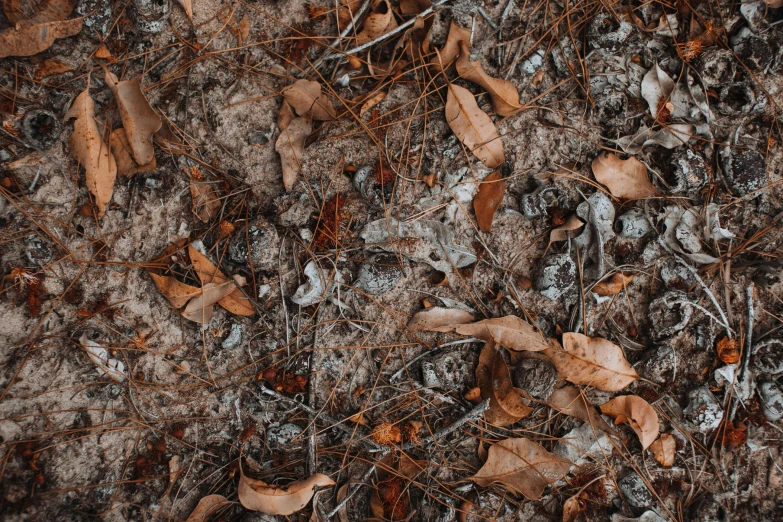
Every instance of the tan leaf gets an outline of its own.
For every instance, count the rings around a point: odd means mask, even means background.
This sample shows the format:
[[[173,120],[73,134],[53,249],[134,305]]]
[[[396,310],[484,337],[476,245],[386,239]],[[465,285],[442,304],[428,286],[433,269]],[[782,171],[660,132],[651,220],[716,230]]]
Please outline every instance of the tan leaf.
[[[208,183],[191,183],[190,188],[193,210],[196,215],[202,222],[207,223],[217,216],[220,211],[222,204],[212,184]]]
[[[486,319],[474,323],[458,325],[455,330],[457,334],[468,336],[477,337],[486,341],[492,339],[501,346],[514,351],[540,351],[551,348],[545,337],[528,323],[517,316],[505,316],[505,317]]]
[[[570,461],[548,451],[539,444],[526,438],[514,438],[501,441],[490,447],[487,461],[478,472],[469,479],[481,486],[487,486],[493,483],[500,483],[512,492],[523,495],[530,500],[536,500],[540,498],[545,488],[567,474],[572,465]]]
[[[502,141],[490,117],[480,109],[473,95],[466,89],[454,84],[449,84],[445,113],[446,119],[451,129],[464,145],[470,150],[489,168],[498,168],[505,160]]]
[[[72,12],[76,3],[72,0],[46,0],[40,1],[18,0],[3,0],[3,11],[11,25],[28,26],[47,22],[65,20]]]
[[[626,359],[620,347],[603,338],[592,338],[576,333],[564,333],[563,338],[563,345],[548,349],[543,352],[553,363],[561,375],[567,380],[575,384],[590,385],[604,391],[620,391],[638,378],[638,374]]]
[[[664,467],[671,467],[674,463],[676,447],[676,440],[672,435],[665,433],[660,435],[660,437],[651,444],[649,448],[656,460]]]
[[[475,317],[468,312],[458,309],[451,309],[440,307],[432,307],[415,314],[408,324],[408,328],[413,331],[423,331],[446,332],[454,330],[455,326],[473,321]]]
[[[204,324],[209,323],[213,316],[214,305],[236,290],[236,284],[232,281],[227,281],[223,283],[208,283],[203,286],[199,295],[190,300],[181,314],[186,319]]]
[[[362,30],[357,34],[356,41],[359,46],[371,41],[391,31],[398,26],[394,17],[391,5],[388,0],[374,0],[371,13],[365,20]]]
[[[117,166],[117,174],[129,177],[135,174],[154,171],[156,168],[156,160],[153,155],[152,161],[145,165],[138,166],[131,155],[130,145],[124,128],[118,128],[113,130],[110,136],[110,147]]]
[[[146,165],[154,159],[153,136],[162,126],[161,118],[154,111],[151,107],[141,88],[140,78],[118,82],[117,77],[107,70],[105,76],[105,81],[114,94],[133,157],[137,164]]]
[[[460,42],[464,42],[469,48],[470,44],[470,37],[471,31],[460,27],[452,20],[450,26],[448,35],[445,43],[439,52],[439,56],[435,56],[430,63],[440,72],[441,66],[446,67],[460,55]]]
[[[428,36],[434,22],[434,16],[430,16],[423,18],[416,18],[412,26],[408,28],[395,46],[395,51],[399,48],[404,47],[406,55],[412,60],[419,60],[424,56],[429,54],[430,48]],[[431,0],[401,0],[399,7],[401,14],[406,17],[410,17],[419,15],[431,6]]]
[[[193,512],[192,511],[186,522],[206,522],[210,516],[223,507],[231,504],[231,502],[221,495],[207,495],[201,499]]]
[[[617,431],[609,426],[598,413],[594,406],[591,404],[578,388],[571,386],[564,386],[553,391],[545,402],[551,407],[563,414],[576,418],[588,424],[597,429],[613,435],[618,435]]]
[[[38,66],[34,76],[37,81],[47,77],[64,73],[73,70],[72,67],[54,59],[47,59]]]
[[[238,40],[240,45],[248,39],[250,32],[250,22],[249,18],[247,14],[245,14],[238,24]]]
[[[276,486],[270,486],[260,480],[249,478],[245,476],[240,465],[240,479],[238,487],[238,495],[240,503],[248,510],[260,512],[269,515],[290,515],[304,508],[310,501],[314,493],[314,488],[318,486],[322,487],[336,485],[328,476],[319,473],[311,476],[307,479],[293,482],[282,487]]]
[[[387,92],[382,91],[377,94],[373,96],[363,103],[360,109],[360,118],[368,111],[373,107],[382,101],[387,96]]]
[[[0,58],[11,56],[31,56],[39,53],[51,47],[55,40],[76,35],[81,31],[83,18],[75,18],[68,20],[47,22],[21,26],[19,28],[11,27],[0,31]]]
[[[597,181],[607,187],[612,195],[618,198],[623,198],[631,200],[635,200],[658,196],[659,192],[648,179],[647,168],[640,161],[633,157],[626,160],[621,160],[615,154],[603,153],[592,162],[592,169]]]
[[[203,285],[213,282],[220,284],[228,281],[228,279],[206,256],[202,254],[190,244],[188,247],[189,258],[195,270]],[[251,316],[255,314],[255,308],[238,287],[230,294],[221,299],[218,304],[232,314],[242,316]]]
[[[628,422],[639,438],[642,444],[643,449],[647,449],[658,437],[659,433],[659,423],[658,416],[654,408],[646,401],[640,397],[633,395],[627,395],[623,396],[619,396],[607,402],[601,406],[601,412],[615,418],[615,424],[619,424],[624,422]]]
[[[301,158],[304,152],[305,145],[305,141],[312,131],[312,123],[308,118],[300,117],[291,120],[287,127],[281,131],[275,145],[275,150],[279,153],[281,160],[283,179],[283,183],[286,191],[290,191],[294,186],[298,178],[301,167]]]
[[[296,116],[293,111],[290,105],[284,100],[278,113],[277,120],[277,127],[281,132],[287,128],[290,123]]]
[[[101,43],[94,53],[94,57],[101,59],[108,59],[112,57],[112,55],[108,48],[106,47],[105,43]]]
[[[357,14],[362,4],[362,0],[341,0],[341,6],[337,9],[338,25],[340,30],[347,26]]]
[[[156,274],[152,272],[148,272],[152,278],[155,285],[158,290],[171,304],[175,308],[180,308],[186,305],[190,299],[201,294],[201,288],[195,287],[181,282],[171,276],[164,276]]]
[[[582,507],[582,498],[586,494],[582,492],[567,499],[563,507],[563,513],[562,522],[575,522],[584,509]]]
[[[178,2],[183,8],[187,16],[191,23],[193,22],[192,0],[177,0]]]
[[[468,43],[464,41],[458,41],[460,53],[456,63],[457,72],[463,78],[479,85],[485,89],[491,97],[493,108],[498,115],[503,116],[511,115],[521,108],[519,94],[514,85],[509,81],[492,77],[485,72],[480,61],[470,61],[470,51]]]
[[[478,192],[475,197],[473,203],[477,223],[480,229],[488,233],[490,232],[495,213],[502,202],[505,190],[505,183],[502,178],[499,170],[485,177],[480,184]]]
[[[564,224],[552,230],[550,234],[549,244],[556,241],[563,241],[568,239],[571,237],[577,237],[575,231],[579,230],[584,224],[576,215],[572,215]]]
[[[490,399],[489,409],[484,413],[484,419],[489,423],[495,426],[508,426],[529,415],[533,410],[525,404],[524,399],[513,385],[509,369],[502,355],[495,347],[494,342],[489,340],[482,350],[476,370],[476,380],[481,392],[482,400]]]
[[[609,279],[598,283],[592,288],[592,292],[600,296],[605,296],[618,294],[621,291],[635,278],[634,274],[627,275],[620,272],[616,273]]]
[[[337,117],[334,108],[328,97],[322,94],[321,89],[321,85],[315,81],[300,79],[293,84],[285,88],[282,92],[284,99],[291,106],[298,116],[303,116],[310,115],[314,120],[325,121],[333,120]]]
[[[103,140],[95,119],[95,105],[86,88],[74,101],[71,107],[64,117],[65,121],[75,118],[74,130],[69,139],[71,153],[84,168],[87,188],[94,197],[99,217],[104,215],[106,206],[111,198],[117,173],[117,168],[114,158],[107,145]]]

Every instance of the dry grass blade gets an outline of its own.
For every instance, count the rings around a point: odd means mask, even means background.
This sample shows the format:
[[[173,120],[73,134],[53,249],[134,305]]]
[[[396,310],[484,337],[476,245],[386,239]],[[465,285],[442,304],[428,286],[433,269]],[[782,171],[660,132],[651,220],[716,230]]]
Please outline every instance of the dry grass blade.
[[[449,84],[445,113],[447,122],[459,140],[489,168],[498,168],[505,160],[502,142],[493,122],[487,114],[481,110],[472,94],[466,89],[454,84]]]
[[[141,88],[140,78],[118,82],[117,77],[106,70],[105,81],[114,94],[133,157],[137,164],[146,165],[154,159],[153,136],[161,127],[162,123],[161,119],[151,107]]]
[[[82,30],[83,18],[76,18],[69,20],[40,23],[21,27],[17,29],[13,27],[0,31],[0,59],[12,56],[22,57],[35,55],[49,48],[58,39],[76,35]]]

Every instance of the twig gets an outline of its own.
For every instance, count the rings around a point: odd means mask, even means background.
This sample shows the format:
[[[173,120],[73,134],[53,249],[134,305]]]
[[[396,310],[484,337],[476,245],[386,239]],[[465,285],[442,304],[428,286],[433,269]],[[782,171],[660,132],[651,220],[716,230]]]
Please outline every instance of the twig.
[[[450,346],[461,344],[465,344],[473,342],[480,342],[479,339],[471,337],[472,338],[458,340],[445,343],[437,346],[417,356],[409,361],[399,370],[388,379],[392,382],[399,378],[412,364],[434,353],[443,348]]]
[[[737,397],[738,401],[732,407],[730,418],[733,421],[737,408],[737,404],[743,400],[749,398],[751,394],[751,377],[749,369],[749,364],[752,345],[752,337],[755,318],[755,313],[753,301],[753,282],[746,289],[746,295],[748,314],[748,320],[747,331],[745,341],[745,347],[737,381]]]
[[[371,4],[372,0],[365,0],[364,4],[360,8],[354,16],[353,14],[351,21],[344,30],[340,33],[339,37],[335,38],[319,59],[312,65],[312,69],[316,69],[328,58],[330,51],[340,43],[341,39],[345,38],[354,27],[356,22],[360,20]]]
[[[494,31],[498,31],[498,27],[492,20],[489,16],[483,9],[484,8],[479,7],[478,9],[478,13],[484,18],[487,23],[493,30]]]
[[[377,465],[373,464],[362,477],[359,482],[352,485],[353,490],[349,490],[346,495],[345,498],[336,505],[333,510],[326,514],[326,519],[328,520],[335,516],[341,508],[347,504],[347,503],[369,479],[370,475],[375,471]]]
[[[437,431],[432,435],[424,437],[417,442],[412,442],[405,443],[402,447],[403,452],[423,444],[441,439],[456,431],[466,424],[478,420],[489,407],[490,401],[488,399],[483,401],[464,415],[464,416],[447,426]]]

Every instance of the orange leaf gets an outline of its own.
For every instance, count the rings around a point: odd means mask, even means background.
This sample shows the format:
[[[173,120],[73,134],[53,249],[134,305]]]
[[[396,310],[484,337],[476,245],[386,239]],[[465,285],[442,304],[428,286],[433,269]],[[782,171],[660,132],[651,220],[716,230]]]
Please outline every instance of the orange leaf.
[[[482,231],[490,233],[492,224],[495,213],[502,202],[505,189],[505,183],[502,178],[499,169],[486,177],[480,184],[478,192],[475,197],[473,203],[477,224]]]

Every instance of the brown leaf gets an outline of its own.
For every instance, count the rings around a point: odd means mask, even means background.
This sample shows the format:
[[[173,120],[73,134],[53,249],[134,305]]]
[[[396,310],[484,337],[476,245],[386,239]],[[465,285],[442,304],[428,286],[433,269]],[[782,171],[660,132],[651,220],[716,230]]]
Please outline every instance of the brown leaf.
[[[492,77],[485,72],[480,61],[470,61],[470,49],[468,43],[464,41],[458,42],[460,53],[456,63],[457,72],[463,78],[479,85],[485,89],[491,97],[493,108],[498,115],[503,116],[511,115],[521,108],[519,94],[514,85],[509,81]]]
[[[11,25],[28,26],[47,22],[65,20],[72,12],[76,3],[72,0],[49,0],[37,1],[15,0],[3,0],[3,11]]]
[[[461,335],[477,337],[486,341],[492,339],[501,346],[514,351],[540,351],[551,348],[545,337],[528,323],[517,316],[505,316],[505,317],[486,319],[473,323],[456,326],[455,331]]]
[[[260,512],[269,515],[290,515],[304,508],[310,501],[314,493],[314,488],[318,486],[322,487],[335,485],[334,481],[327,476],[319,473],[311,476],[307,479],[293,482],[282,487],[276,486],[270,486],[260,480],[249,478],[245,476],[240,465],[240,479],[238,487],[238,495],[240,503],[248,510]]]
[[[47,22],[21,26],[17,29],[13,27],[0,31],[0,58],[11,56],[31,56],[39,53],[51,47],[55,40],[76,35],[81,31],[83,18],[75,18],[68,20]]]
[[[552,230],[550,234],[549,244],[556,241],[563,241],[578,235],[575,231],[578,231],[585,224],[576,215],[572,215],[564,224]]]
[[[228,279],[206,256],[202,254],[190,244],[188,247],[189,258],[195,270],[203,285],[213,282],[220,284],[228,281]],[[251,302],[247,299],[239,288],[238,288],[230,294],[224,297],[217,303],[232,314],[242,316],[251,316],[255,314],[255,309]]]
[[[647,168],[640,161],[633,157],[623,161],[613,154],[603,153],[592,162],[592,169],[597,181],[607,187],[612,195],[618,198],[634,200],[657,196],[659,192],[648,179]]]
[[[154,111],[151,107],[141,88],[140,78],[118,82],[117,77],[107,70],[105,76],[105,81],[114,94],[133,157],[137,164],[146,165],[154,159],[153,136],[162,126],[161,118]]]
[[[634,274],[625,275],[621,272],[616,273],[609,279],[598,283],[592,288],[592,292],[600,296],[606,296],[618,294],[621,291],[635,278]]]
[[[567,380],[575,384],[590,385],[604,391],[620,391],[638,378],[638,374],[626,359],[620,347],[603,338],[592,338],[576,333],[564,333],[563,338],[563,345],[548,349],[543,352],[553,363],[561,375]]]
[[[617,431],[609,426],[598,413],[595,408],[578,388],[571,386],[564,386],[553,391],[545,402],[551,407],[563,414],[576,418],[588,424],[597,429],[616,436],[618,435]]]
[[[74,130],[69,139],[71,153],[84,168],[87,188],[94,197],[99,217],[104,215],[106,206],[110,200],[112,195],[117,172],[117,168],[114,158],[107,145],[103,140],[95,119],[95,105],[87,89],[77,96],[65,117],[65,121],[75,118]]]
[[[578,517],[584,510],[582,501],[586,494],[582,492],[567,499],[563,507],[563,513],[562,522],[575,522]]]
[[[290,191],[294,186],[298,178],[301,167],[301,158],[304,152],[305,145],[305,141],[312,131],[312,122],[307,118],[299,117],[291,120],[287,127],[281,131],[275,145],[275,149],[280,156],[281,160],[283,179],[283,183],[286,191]]]
[[[110,147],[117,166],[117,174],[129,177],[138,173],[153,172],[156,168],[156,159],[153,157],[152,161],[145,165],[140,166],[132,159],[130,147],[125,130],[121,127],[113,130],[110,136]]]
[[[336,114],[333,106],[328,97],[321,92],[321,85],[315,81],[300,79],[293,84],[285,88],[282,92],[284,99],[291,106],[298,116],[305,116],[310,115],[313,119],[321,121],[327,121],[336,119]]]
[[[485,421],[496,426],[508,426],[529,415],[533,410],[525,404],[524,399],[513,385],[509,369],[502,355],[495,347],[494,342],[489,340],[482,350],[476,370],[476,380],[481,392],[482,400],[490,399],[489,409],[484,414]]]
[[[548,451],[539,444],[526,438],[514,438],[501,441],[490,447],[487,461],[471,480],[480,486],[485,486],[495,483],[500,483],[512,492],[523,495],[530,500],[536,500],[540,498],[545,488],[567,474],[572,465],[570,461]]]
[[[293,111],[290,105],[284,99],[278,112],[277,121],[277,127],[281,132],[287,128],[290,123],[296,116]]]
[[[727,364],[734,364],[738,362],[740,358],[740,352],[737,340],[732,338],[724,337],[717,342],[716,347],[717,355],[721,361]]]
[[[350,23],[360,9],[362,4],[362,0],[341,0],[341,6],[337,9],[338,27],[340,31]]]
[[[398,26],[394,17],[391,5],[388,0],[374,0],[371,13],[365,20],[362,30],[357,34],[356,43],[361,45],[371,41],[391,31]]]
[[[674,463],[676,447],[676,439],[671,435],[663,432],[660,437],[651,444],[649,448],[656,460],[664,467],[671,467]]]
[[[430,16],[425,18],[417,18],[412,26],[408,28],[395,46],[395,51],[399,48],[404,47],[406,55],[412,60],[419,60],[424,56],[429,54],[430,48],[428,36],[434,22],[434,17]],[[431,0],[402,0],[399,6],[401,14],[406,17],[411,17],[419,15],[431,6]]]
[[[192,511],[186,522],[206,522],[210,516],[223,507],[231,504],[231,502],[221,495],[207,495],[201,499],[193,512]]]
[[[202,222],[207,223],[217,216],[220,211],[222,204],[212,184],[208,183],[200,183],[192,182],[190,188],[193,210],[196,215]]]
[[[38,66],[35,73],[35,80],[40,80],[54,75],[58,75],[73,70],[72,67],[54,59],[47,59]]]
[[[455,84],[449,84],[445,113],[446,119],[451,129],[464,145],[470,150],[489,168],[498,168],[505,160],[503,149],[503,144],[493,123],[489,116],[481,110],[472,94],[466,89]]]
[[[106,47],[105,43],[101,43],[94,53],[94,57],[101,59],[108,59],[112,57],[112,55],[108,48]]]
[[[410,483],[428,467],[429,462],[424,460],[416,460],[402,454],[397,462],[395,455],[391,454],[385,456],[378,464],[378,484],[371,497],[370,506],[374,516],[383,520],[400,520],[406,517],[408,508],[406,491]]]
[[[173,307],[178,309],[184,306],[192,298],[202,293],[201,289],[181,282],[171,276],[164,276],[149,272],[158,291],[170,302]]]
[[[359,114],[361,118],[368,111],[373,107],[382,101],[387,95],[386,91],[382,91],[377,94],[373,96],[363,103],[360,109],[360,113]]]
[[[475,197],[473,203],[477,223],[480,229],[488,233],[490,232],[495,213],[502,202],[505,190],[505,183],[499,170],[485,177],[480,184],[478,192]]]
[[[183,8],[187,16],[191,23],[193,22],[192,0],[177,0],[178,2]]]
[[[454,330],[455,326],[473,321],[475,316],[465,311],[458,309],[451,309],[440,307],[432,307],[415,314],[408,324],[408,328],[414,332],[421,331],[448,332]]]
[[[640,397],[633,395],[626,395],[624,396],[619,396],[607,402],[601,406],[601,412],[615,418],[615,424],[619,424],[624,422],[628,422],[639,438],[642,444],[643,449],[647,449],[659,435],[659,423],[658,416],[654,408],[646,401]]]
[[[249,18],[247,14],[245,14],[239,23],[237,28],[238,36],[237,34],[239,46],[248,39],[250,32],[250,22]]]
[[[208,283],[203,286],[199,295],[190,300],[181,314],[186,319],[204,324],[208,324],[211,320],[213,316],[214,305],[236,290],[236,284],[232,281],[227,281],[223,283]]]
[[[460,27],[452,20],[450,26],[448,35],[445,43],[439,52],[439,56],[434,57],[431,63],[438,71],[442,70],[441,65],[445,68],[460,55],[460,42],[464,42],[469,48],[470,44],[470,37],[471,31]]]

